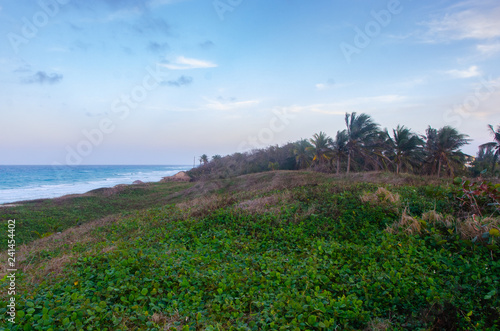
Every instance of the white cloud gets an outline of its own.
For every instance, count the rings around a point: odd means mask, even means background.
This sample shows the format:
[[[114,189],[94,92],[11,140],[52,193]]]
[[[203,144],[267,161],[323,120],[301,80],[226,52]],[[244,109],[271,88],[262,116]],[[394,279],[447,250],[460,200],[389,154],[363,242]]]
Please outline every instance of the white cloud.
[[[206,99],[208,103],[205,107],[209,109],[216,110],[220,110],[224,111],[241,109],[243,108],[247,108],[258,104],[261,102],[258,100],[236,101],[215,100],[207,99]]]
[[[204,68],[210,68],[217,67],[217,64],[207,61],[189,58],[182,56],[178,56],[176,60],[171,63],[163,63],[159,64],[159,65],[171,70],[184,70]]]
[[[476,46],[478,51],[485,55],[490,56],[500,52],[500,43],[493,43],[489,44],[480,44]]]
[[[466,9],[456,12],[447,14],[441,17],[422,24],[429,28],[424,38],[429,42],[440,42],[444,41],[470,39],[483,40],[496,38],[500,36],[500,7],[497,2],[496,7],[491,7],[479,9]]]
[[[381,96],[367,97],[362,97],[354,98],[338,102],[332,103],[315,104],[303,106],[294,105],[292,106],[286,107],[286,110],[292,112],[313,112],[334,115],[345,115],[346,112],[364,112],[379,109],[379,107],[387,107],[388,105],[400,102],[406,99],[406,96],[394,95],[379,95]]]
[[[480,76],[481,74],[479,71],[477,66],[471,66],[469,69],[465,70],[459,70],[455,69],[447,71],[445,72],[449,75],[456,78],[470,78]]]

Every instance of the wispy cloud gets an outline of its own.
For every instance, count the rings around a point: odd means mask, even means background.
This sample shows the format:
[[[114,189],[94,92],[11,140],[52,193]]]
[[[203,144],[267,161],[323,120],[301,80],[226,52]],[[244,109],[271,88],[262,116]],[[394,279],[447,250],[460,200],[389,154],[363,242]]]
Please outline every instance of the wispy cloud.
[[[496,42],[498,43],[484,44],[480,44],[476,46],[478,51],[487,56],[490,56],[496,54],[500,52],[500,43]]]
[[[181,76],[178,79],[174,80],[166,81],[161,83],[161,85],[171,86],[178,87],[189,85],[193,82],[193,78],[189,76],[183,76],[185,75]]]
[[[210,68],[217,67],[217,64],[208,61],[190,58],[187,58],[183,56],[179,56],[172,62],[164,63],[160,63],[159,65],[171,70],[187,70],[191,69]]]
[[[325,90],[331,88],[335,86],[335,81],[333,79],[329,79],[326,83],[319,83],[314,86],[319,90]]]
[[[472,66],[465,70],[459,70],[455,69],[447,71],[445,72],[449,75],[456,78],[470,78],[480,76],[481,74],[477,66]]]
[[[22,82],[26,84],[46,84],[44,83],[53,84],[58,83],[63,79],[63,75],[62,74],[52,73],[47,73],[43,71],[38,71],[38,72],[33,75],[34,76],[28,77],[23,79]]]
[[[261,102],[258,100],[254,100],[238,101],[234,98],[228,99],[230,100],[220,97],[215,100],[210,99],[206,99],[207,103],[205,107],[209,109],[226,111],[231,110],[236,110],[250,107],[258,104]]]
[[[313,112],[334,115],[343,115],[347,112],[373,110],[381,106],[385,106],[403,101],[407,98],[400,95],[379,95],[381,96],[367,97],[361,97],[349,99],[343,101],[332,103],[328,103],[314,104],[302,106],[296,105],[286,107],[287,110],[291,112]]]
[[[441,17],[422,23],[428,29],[424,37],[427,42],[443,42],[451,40],[460,40],[467,39],[486,40],[500,37],[500,6],[497,2],[493,7],[489,6],[481,9],[462,9],[464,6],[459,6],[460,10],[450,13],[448,13]]]
[[[148,50],[154,53],[162,53],[166,51],[170,48],[168,43],[164,42],[165,43],[161,43],[153,41],[149,43],[147,47]]]
[[[206,50],[209,49],[213,48],[215,45],[212,41],[208,40],[204,42],[199,44],[199,45],[201,48]]]
[[[132,18],[137,17],[142,15],[144,11],[141,8],[137,7],[129,7],[127,8],[123,8],[113,12],[108,15],[105,19],[106,22],[125,20]]]

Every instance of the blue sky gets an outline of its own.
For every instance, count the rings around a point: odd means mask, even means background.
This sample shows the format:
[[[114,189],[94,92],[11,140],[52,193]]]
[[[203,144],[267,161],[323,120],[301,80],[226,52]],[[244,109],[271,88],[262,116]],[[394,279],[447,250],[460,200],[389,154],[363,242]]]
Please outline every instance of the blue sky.
[[[196,0],[98,1],[68,0],[12,1],[0,0],[0,100],[0,164],[190,164],[195,156],[233,153],[310,137],[321,130],[332,136],[344,127],[344,113],[349,112],[368,113],[383,127],[390,129],[402,123],[422,135],[429,124],[436,129],[448,124],[471,136],[473,142],[463,150],[474,155],[478,145],[491,140],[486,128],[487,124],[500,125],[500,4],[497,0],[447,1],[378,0],[374,1],[307,0]]]

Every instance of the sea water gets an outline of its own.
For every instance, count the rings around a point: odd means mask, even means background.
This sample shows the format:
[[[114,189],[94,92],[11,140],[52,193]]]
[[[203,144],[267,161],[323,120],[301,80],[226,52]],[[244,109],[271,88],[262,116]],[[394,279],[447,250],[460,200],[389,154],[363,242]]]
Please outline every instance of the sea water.
[[[139,180],[143,182],[156,182],[167,176],[173,175],[181,171],[189,170],[193,166],[181,165],[170,165],[156,166],[146,165],[142,166],[132,165],[97,165],[67,166],[0,166],[0,204],[9,203],[27,200],[59,197],[68,194],[78,194],[85,193],[91,190],[104,187],[112,187],[119,184],[131,184],[135,181]]]

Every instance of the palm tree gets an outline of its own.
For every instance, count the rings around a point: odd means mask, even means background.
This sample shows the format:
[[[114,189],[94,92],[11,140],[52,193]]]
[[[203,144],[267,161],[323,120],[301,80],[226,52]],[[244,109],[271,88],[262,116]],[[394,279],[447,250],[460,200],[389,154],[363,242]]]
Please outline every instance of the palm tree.
[[[396,173],[399,174],[403,167],[407,169],[410,169],[417,165],[422,156],[422,149],[424,142],[418,135],[414,133],[407,127],[398,125],[396,129],[393,129],[393,134],[391,137],[387,131],[386,132],[388,139],[387,141],[390,147],[389,156],[396,165]]]
[[[347,144],[348,140],[347,130],[343,130],[341,131],[337,131],[336,137],[332,144],[332,149],[333,153],[336,158],[336,173],[339,174],[340,172],[340,163],[342,158],[346,156],[347,156],[348,152]]]
[[[312,145],[305,139],[301,139],[301,140],[296,142],[294,145],[293,153],[295,157],[296,163],[299,169],[303,169],[308,167],[310,164],[313,157],[312,156],[311,149]]]
[[[490,131],[493,135],[494,137],[494,141],[492,142],[486,143],[479,146],[480,148],[491,149],[492,149],[493,153],[492,168],[492,173],[494,173],[496,164],[499,156],[500,156],[500,125],[498,126],[497,127],[496,132],[494,128],[491,124],[488,127]]]
[[[438,130],[434,129],[429,126],[426,132],[426,144],[425,148],[427,155],[427,162],[431,167],[430,172],[433,174],[437,169],[437,176],[440,177],[440,174],[443,167],[447,170],[453,178],[455,168],[464,164],[467,155],[461,152],[460,148],[465,145],[468,144],[471,139],[467,139],[468,135],[459,133],[456,129],[449,126],[446,126]]]
[[[369,158],[368,153],[371,146],[376,138],[379,131],[379,125],[373,122],[372,118],[368,115],[363,113],[356,117],[356,112],[351,113],[353,114],[346,113],[345,117],[345,121],[347,129],[347,135],[348,139],[347,146],[348,153],[347,172],[348,174],[350,172],[351,160],[354,154],[358,154],[364,158],[365,160]]]
[[[310,139],[311,146],[306,149],[312,151],[314,155],[313,159],[313,163],[321,165],[325,163],[330,159],[332,150],[328,147],[332,144],[331,138],[327,136],[324,132],[313,134],[313,138]]]
[[[200,166],[202,162],[204,165],[208,163],[208,156],[206,154],[202,154],[204,155],[200,156],[199,160],[200,162]]]

